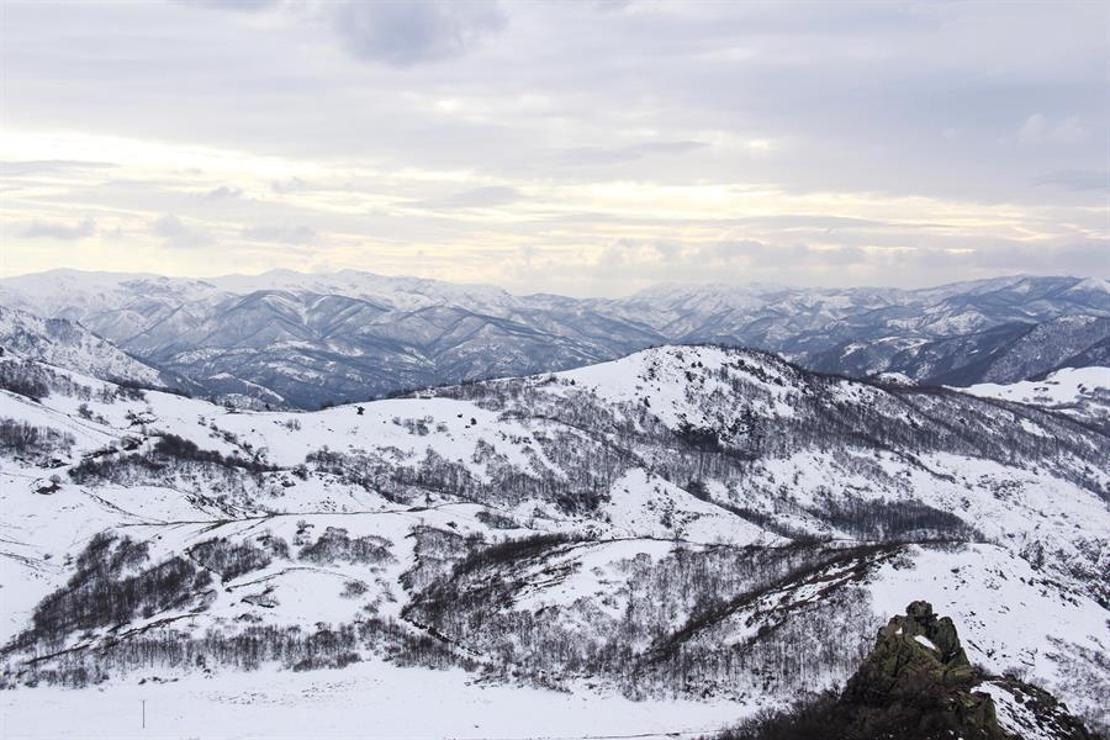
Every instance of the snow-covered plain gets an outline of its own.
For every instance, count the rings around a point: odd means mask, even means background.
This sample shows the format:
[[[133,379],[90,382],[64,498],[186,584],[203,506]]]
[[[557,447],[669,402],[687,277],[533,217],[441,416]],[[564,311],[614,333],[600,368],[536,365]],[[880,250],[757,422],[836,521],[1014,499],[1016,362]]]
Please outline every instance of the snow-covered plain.
[[[307,672],[271,671],[243,674],[224,674],[210,679],[190,675],[174,682],[120,683],[82,690],[51,687],[0,693],[0,733],[9,740],[49,738],[156,738],[166,740],[215,737],[238,740],[264,740],[272,738],[373,738],[406,739],[459,738],[520,740],[535,738],[700,737],[743,719],[751,710],[730,701],[637,701],[587,690],[574,693],[511,685],[483,685],[461,669],[432,670],[366,662],[338,670]]]

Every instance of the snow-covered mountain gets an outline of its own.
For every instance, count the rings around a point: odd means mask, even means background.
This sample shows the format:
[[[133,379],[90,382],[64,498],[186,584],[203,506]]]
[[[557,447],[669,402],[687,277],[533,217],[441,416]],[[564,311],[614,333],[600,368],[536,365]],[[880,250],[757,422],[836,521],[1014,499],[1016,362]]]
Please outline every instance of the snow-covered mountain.
[[[1110,542],[1110,438],[1098,427],[1037,406],[943,389],[858,381],[812,373],[766,353],[710,347],[667,346],[571,371],[474,383],[309,413],[238,411],[182,396],[127,388],[7,353],[0,394],[3,622],[0,626],[8,717],[43,695],[64,703],[48,686],[102,683],[103,696],[135,697],[134,687],[179,680],[190,711],[248,690],[241,672],[264,670],[275,687],[306,671],[288,702],[335,694],[337,680],[373,695],[376,686],[405,685],[411,670],[458,669],[507,691],[566,690],[587,708],[623,697],[728,709],[734,719],[836,686],[853,673],[881,625],[920,598],[957,621],[970,660],[997,674],[1012,670],[1048,688],[1091,721],[1106,723]],[[278,732],[281,714],[254,713],[254,733]],[[21,373],[48,387],[36,400],[21,393]],[[550,734],[546,713],[520,735]]]
[[[414,388],[569,369],[619,357],[639,349],[666,344],[718,343],[771,350],[813,369],[859,377],[896,371],[924,384],[968,384],[1037,378],[1060,367],[1110,363],[1110,290],[1102,279],[1013,277],[913,291],[885,289],[814,290],[768,286],[659,286],[626,299],[577,299],[548,295],[514,296],[500,289],[348,271],[315,275],[284,271],[201,280],[59,270],[0,281],[0,304],[76,321],[151,365],[190,379],[208,395],[247,397],[275,406],[317,408],[326,403],[363,400]]]
[[[1007,324],[973,334],[942,338],[919,344],[900,350],[886,364],[887,371],[900,372],[923,382],[949,384],[962,386],[979,382],[1010,383],[1028,379],[1038,379],[1059,368],[1110,364],[1110,318],[1085,315],[1065,315],[1036,324],[1017,323]],[[862,355],[874,349],[864,347]]]
[[[32,313],[0,306],[0,347],[17,352],[24,357],[48,363],[79,372],[130,384],[157,388],[180,387],[186,384],[181,380],[149,366],[121,351],[111,343],[92,333],[76,322],[64,319],[44,319]]]
[[[345,272],[324,276],[277,272],[254,277],[236,276],[208,281],[57,271],[4,281],[0,291],[0,302],[78,321],[132,353],[157,366],[190,377],[210,393],[251,395],[266,403],[315,408],[328,401],[363,399],[408,389],[483,377],[516,375],[581,366],[662,341],[662,337],[634,323],[612,320],[591,312],[533,310],[528,303],[494,288],[470,288],[432,281]]]

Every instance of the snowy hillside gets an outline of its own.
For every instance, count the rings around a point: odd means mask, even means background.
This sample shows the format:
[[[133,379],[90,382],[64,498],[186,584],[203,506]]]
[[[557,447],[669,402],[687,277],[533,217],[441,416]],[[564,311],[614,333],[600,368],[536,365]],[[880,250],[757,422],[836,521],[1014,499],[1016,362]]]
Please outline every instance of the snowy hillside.
[[[322,275],[275,270],[261,275],[198,279],[59,270],[0,280],[0,304],[79,322],[148,364],[193,380],[205,395],[253,398],[257,404],[315,409],[329,403],[366,400],[416,388],[569,369],[612,359],[653,345],[714,343],[758,348],[782,354],[811,369],[859,377],[897,371],[922,384],[965,385],[1036,378],[1059,367],[1106,364],[1110,345],[1110,294],[1103,281],[1063,277],[1011,277],[912,291],[885,289],[806,289],[764,285],[662,285],[622,299],[578,299],[549,295],[514,296],[498,288],[349,271]]]
[[[1038,381],[1025,381],[1009,384],[983,383],[964,389],[968,393],[985,398],[992,398],[1038,406],[1099,426],[1104,430],[1110,429],[1110,368],[1104,367],[1063,368]]]
[[[913,599],[926,599],[959,621],[970,658],[994,673],[1015,670],[1049,688],[1092,720],[1106,722],[1107,670],[1110,545],[1110,441],[1104,432],[1052,411],[945,390],[850,381],[806,372],[769,354],[709,347],[662,347],[578,370],[444,388],[406,397],[303,413],[238,411],[167,393],[130,389],[10,354],[2,360],[0,483],[4,674],[6,715],[26,723],[28,702],[81,702],[49,687],[100,684],[113,697],[135,697],[138,685],[178,680],[195,713],[208,701],[245,701],[244,671],[263,671],[303,702],[336,681],[350,686],[412,685],[412,671],[450,668],[429,680],[459,686],[464,675],[523,701],[551,702],[549,689],[566,690],[591,711],[639,699],[642,731],[709,730],[735,718],[832,687],[852,673],[879,626]],[[663,701],[704,702],[698,727],[666,726]],[[474,690],[459,688],[458,718],[473,716]],[[521,717],[514,734],[549,734]],[[196,688],[207,675],[214,694]]]
[[[164,387],[175,384],[166,374],[139,361],[121,351],[113,345],[90,332],[79,324],[65,319],[44,319],[28,312],[0,306],[0,347],[15,351],[26,357],[92,375],[145,386]]]

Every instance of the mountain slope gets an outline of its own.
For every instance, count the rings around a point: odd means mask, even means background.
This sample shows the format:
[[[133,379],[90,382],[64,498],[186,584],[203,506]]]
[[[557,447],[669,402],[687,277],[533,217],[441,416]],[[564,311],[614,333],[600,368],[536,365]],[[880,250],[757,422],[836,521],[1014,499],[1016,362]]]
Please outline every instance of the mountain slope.
[[[199,280],[62,270],[0,280],[0,304],[77,321],[146,362],[192,379],[209,394],[239,393],[266,403],[318,408],[326,403],[363,400],[411,389],[479,379],[564,370],[619,357],[642,348],[670,343],[719,343],[772,350],[815,370],[861,377],[896,371],[925,384],[961,384],[1029,379],[1058,368],[1047,357],[1074,365],[1097,364],[1110,340],[1110,292],[1102,280],[1059,277],[1012,277],[912,291],[887,289],[803,289],[774,286],[660,286],[624,299],[576,299],[547,295],[515,296],[496,288],[346,271],[315,276],[285,271]]]
[[[82,373],[148,387],[179,387],[183,384],[179,379],[145,364],[121,351],[110,343],[93,334],[77,323],[63,319],[45,319],[27,312],[0,306],[0,351],[4,350]]]
[[[1104,432],[1110,430],[1110,367],[1096,367],[1068,368],[1057,370],[1041,380],[1025,381],[1009,384],[984,383],[965,388],[965,392],[984,398],[992,398],[1042,407],[1101,428]]]
[[[880,621],[914,598],[926,598],[964,624],[969,656],[996,674],[1018,666],[1095,720],[1110,679],[1100,659],[1109,645],[1105,573],[1110,555],[1108,440],[1103,432],[1050,411],[948,391],[866,383],[813,374],[766,354],[709,347],[664,347],[565,373],[471,384],[313,413],[240,412],[165,393],[120,393],[104,381],[51,369],[42,402],[0,390],[0,417],[6,418],[0,491],[6,515],[0,577],[5,596],[4,681],[35,697],[28,684],[108,682],[280,669],[299,671],[387,660],[398,666],[458,666],[490,678],[563,688],[587,698],[608,690],[636,697],[718,697],[750,712],[839,684],[854,671]],[[816,639],[815,629],[836,630],[843,638],[816,655],[795,649]]]
[[[1042,377],[1062,367],[1079,367],[1089,364],[1078,359],[1090,353],[1092,361],[1098,361],[1095,348],[1110,341],[1110,319],[1090,316],[1065,316],[1034,325],[1018,323],[1004,325],[982,333],[938,340],[903,350],[892,357],[887,364],[887,371],[900,372],[920,382],[929,384],[968,385],[978,382],[1009,383]]]

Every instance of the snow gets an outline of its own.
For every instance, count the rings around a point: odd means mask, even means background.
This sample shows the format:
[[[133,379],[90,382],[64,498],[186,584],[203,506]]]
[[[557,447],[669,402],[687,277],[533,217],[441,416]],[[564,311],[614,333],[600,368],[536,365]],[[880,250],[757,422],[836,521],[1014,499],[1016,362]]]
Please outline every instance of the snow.
[[[923,635],[916,635],[914,638],[917,643],[922,645],[927,648],[935,652],[940,652],[936,646],[933,642]]]
[[[983,383],[958,390],[980,397],[1027,404],[1058,412],[1084,422],[1100,424],[1110,423],[1110,368],[1094,366],[1079,368],[1066,368],[1055,371],[1041,381],[1022,381],[1010,384]]]
[[[1020,703],[1016,697],[1004,687],[992,682],[985,682],[977,687],[976,690],[988,694],[994,702],[999,725],[1002,729],[1023,740],[1057,740],[1057,735],[1041,727],[1034,713]]]
[[[662,520],[664,516],[681,520],[680,531],[685,539],[697,542],[725,542],[738,545],[771,544],[783,540],[755,525],[737,518],[715,504],[697,499],[676,485],[638,468],[625,473],[611,488],[614,494],[604,508],[613,526],[631,536],[644,535],[666,538],[673,535],[674,528],[666,526]]]
[[[24,356],[76,371],[107,377],[127,380],[146,385],[164,387],[159,371],[126,354],[113,345],[90,332],[77,323],[61,319],[47,320],[28,312],[0,305],[0,342],[8,352],[14,351]]]
[[[1080,293],[1084,292],[1103,293],[1110,293],[1110,280],[1099,278],[1091,277],[1082,280],[1067,290],[1067,292],[1075,292]]]
[[[601,399],[614,403],[639,404],[645,396],[650,397],[652,413],[671,429],[678,429],[684,422],[705,425],[711,421],[695,399],[711,397],[716,393],[729,394],[733,391],[721,374],[727,378],[738,377],[759,388],[770,397],[771,403],[761,410],[769,417],[794,417],[790,378],[785,375],[784,366],[757,353],[739,353],[715,347],[662,347],[638,352],[618,360],[588,366],[556,374],[559,379],[573,382],[576,388],[588,389]],[[762,372],[765,377],[755,376],[754,371]]]
[[[1009,300],[995,300],[996,293],[1028,302],[1023,320],[1045,322],[1071,312],[1107,316],[1105,279],[1011,278],[912,291],[870,288],[821,290],[764,285],[657,286],[625,299],[576,299],[547,295],[517,296],[496,288],[350,271],[306,274],[283,270],[256,275],[232,275],[203,280],[59,270],[0,280],[0,303],[79,322],[138,356],[197,381],[205,393],[230,394],[229,383],[244,381],[241,392],[271,402],[284,397],[290,405],[313,409],[326,401],[383,395],[401,388],[432,386],[479,377],[498,377],[581,366],[627,353],[630,349],[672,342],[720,341],[787,351],[800,361],[827,361],[833,337],[843,338],[847,348],[833,370],[862,369],[851,360],[867,353],[860,347],[872,344],[867,372],[882,372],[893,354],[874,350],[877,343],[913,344],[1002,325],[1015,320]]]
[[[1096,366],[1080,368],[1067,368],[1056,371],[1041,381],[1023,381],[1011,384],[984,383],[957,390],[981,397],[999,399],[1052,407],[1076,402],[1084,393],[1094,389],[1102,389],[1110,391],[1110,368]]]
[[[516,604],[516,608],[533,612],[551,605],[569,605],[581,598],[597,598],[605,612],[614,620],[620,617],[624,607],[615,601],[609,605],[604,604],[604,597],[611,594],[614,584],[621,581],[621,564],[640,556],[645,556],[654,560],[670,555],[673,543],[647,539],[631,539],[623,541],[583,544],[569,548],[564,554],[536,566],[529,580],[538,585],[528,589]],[[557,571],[564,565],[571,565],[570,572],[560,579],[544,581],[539,579],[540,571]]]
[[[980,312],[972,310],[959,314],[942,316],[938,320],[927,323],[921,328],[936,335],[945,336],[968,334],[989,325],[989,319]]]
[[[1100,565],[1093,552],[1110,537],[1110,519],[1098,494],[1048,471],[953,454],[917,454],[909,461],[901,452],[813,447],[753,461],[739,483],[707,479],[704,500],[654,472],[650,458],[616,469],[601,507],[593,518],[562,515],[546,503],[528,499],[506,510],[430,496],[428,507],[399,506],[375,492],[313,473],[304,480],[285,473],[287,489],[222,504],[194,495],[180,479],[162,485],[73,485],[63,473],[61,489],[49,496],[34,493],[52,470],[6,458],[0,461],[0,581],[4,602],[0,643],[24,628],[34,604],[66,580],[65,557],[75,555],[93,533],[112,527],[151,544],[154,561],[214,536],[242,538],[268,532],[293,543],[301,520],[311,522],[313,539],[330,527],[389,540],[392,560],[371,566],[339,562],[320,567],[285,559],[225,583],[194,628],[225,625],[247,612],[281,626],[347,622],[371,602],[382,617],[398,617],[406,595],[398,580],[415,562],[413,527],[422,525],[495,539],[547,531],[585,533],[594,541],[571,545],[531,571],[515,608],[571,607],[581,600],[595,611],[567,609],[568,619],[619,619],[623,603],[606,599],[621,581],[624,564],[640,556],[656,562],[676,547],[775,546],[785,539],[728,510],[725,505],[766,513],[796,531],[847,538],[812,515],[830,500],[917,501],[958,514],[994,543],[947,548],[908,547],[904,556],[879,566],[862,588],[879,623],[922,597],[955,621],[971,659],[997,673],[1015,667],[1062,692],[1081,651],[1104,655],[1110,646],[1105,610],[1084,592],[1081,568]],[[648,395],[651,413],[673,429],[686,422],[720,428],[737,413],[731,379],[755,396],[755,410],[777,419],[799,391],[789,367],[760,354],[670,346],[584,369],[515,381],[539,405],[515,416],[488,404],[429,394],[301,413],[236,411],[172,394],[148,391],[143,400],[87,401],[102,423],[78,417],[79,399],[53,393],[40,403],[0,391],[0,416],[67,431],[76,437],[72,460],[129,436],[145,436],[147,446],[162,432],[172,432],[225,455],[240,454],[247,443],[284,469],[302,463],[309,451],[371,452],[402,465],[417,463],[431,452],[457,463],[477,479],[490,480],[490,462],[477,454],[487,444],[493,457],[519,470],[562,472],[537,440],[544,434],[576,428],[543,417],[541,405],[590,396],[619,418],[635,419]],[[84,692],[21,689],[1,697],[9,732],[31,733],[32,700],[58,709],[39,732],[44,736],[73,734],[68,719],[87,716],[104,736],[126,736],[123,708],[148,695],[164,705],[181,692],[169,737],[204,733],[206,720],[247,737],[296,726],[300,701],[327,713],[320,732],[350,732],[348,702],[383,714],[381,729],[435,736],[475,723],[474,735],[589,734],[710,730],[748,710],[737,705],[631,704],[591,689],[570,696],[508,686],[479,688],[471,675],[366,663],[340,672],[225,674],[209,679],[185,676],[171,687],[117,683]],[[758,604],[786,612],[816,603],[828,583],[815,580],[768,595]],[[866,384],[836,381],[823,388],[840,404],[882,404],[891,394]],[[418,709],[436,689],[465,697],[445,699],[454,721]],[[521,528],[493,533],[478,517],[492,511],[513,515]],[[351,579],[369,587],[362,602],[339,595]],[[722,635],[730,642],[748,638],[759,627],[755,622]],[[1045,547],[1039,570],[1022,557],[1026,548]],[[242,600],[267,589],[273,604],[258,607]],[[109,384],[71,372],[73,379],[96,390]],[[402,707],[422,716],[401,727]],[[499,702],[528,708],[519,718]],[[1085,698],[1069,694],[1068,703],[1083,708]],[[628,721],[595,718],[611,711]],[[834,576],[848,584],[853,576],[845,571]],[[148,419],[133,426],[128,412]]]
[[[0,692],[0,721],[7,740],[39,738],[180,738],[216,736],[236,740],[287,737],[348,738],[582,738],[603,736],[698,737],[738,722],[756,708],[725,701],[632,701],[616,696],[602,696],[511,686],[482,686],[464,671],[400,668],[375,660],[338,670],[299,673],[266,671],[183,678],[174,683],[132,682],[79,691],[47,687]],[[146,729],[141,727],[145,701]]]
[[[888,372],[883,372],[877,375],[876,379],[882,382],[889,383],[896,385],[907,386],[907,387],[916,385],[915,381],[904,373],[898,372],[890,371]]]

